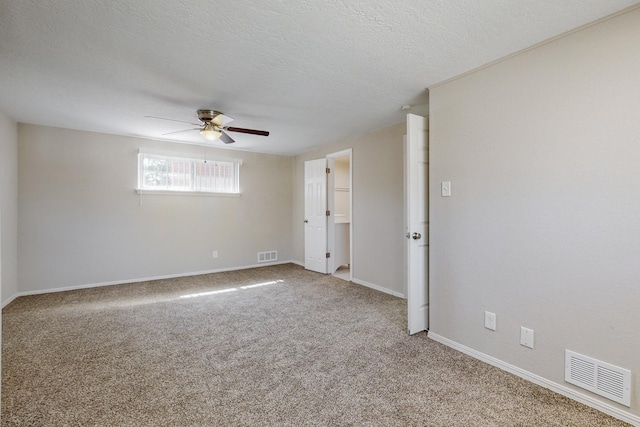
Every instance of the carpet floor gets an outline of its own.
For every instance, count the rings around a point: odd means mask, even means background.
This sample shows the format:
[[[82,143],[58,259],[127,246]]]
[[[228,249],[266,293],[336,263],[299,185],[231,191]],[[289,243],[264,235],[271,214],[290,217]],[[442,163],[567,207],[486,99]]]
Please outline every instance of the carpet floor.
[[[581,426],[623,426],[627,424],[428,339],[425,332],[409,338],[406,332],[406,301],[329,276],[312,273],[292,264],[247,270],[16,298],[3,310],[2,359],[2,426]]]

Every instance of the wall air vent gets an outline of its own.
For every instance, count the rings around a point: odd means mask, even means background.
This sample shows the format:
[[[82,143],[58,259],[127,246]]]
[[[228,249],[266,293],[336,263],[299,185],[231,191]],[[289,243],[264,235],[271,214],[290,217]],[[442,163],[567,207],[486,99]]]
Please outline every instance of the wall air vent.
[[[631,385],[631,371],[567,350],[565,350],[565,381],[580,387],[618,403],[630,407]]]
[[[259,252],[258,255],[258,263],[270,262],[278,260],[277,259],[277,251],[269,251],[265,252]]]

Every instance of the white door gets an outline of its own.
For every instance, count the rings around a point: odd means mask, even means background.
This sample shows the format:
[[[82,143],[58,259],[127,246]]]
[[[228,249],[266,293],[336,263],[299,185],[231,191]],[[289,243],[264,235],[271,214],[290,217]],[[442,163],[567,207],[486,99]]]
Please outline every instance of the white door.
[[[428,329],[428,311],[429,307],[428,302],[428,151],[427,118],[410,114],[407,117],[407,139],[405,171],[406,177],[406,187],[405,192],[407,216],[407,228],[406,232],[407,242],[407,268],[408,330],[410,335]]]
[[[326,255],[327,251],[327,172],[326,174],[327,163],[326,159],[322,158],[305,162],[305,217],[304,221],[305,229],[305,268],[309,270],[316,271],[324,274],[328,273],[328,268]]]

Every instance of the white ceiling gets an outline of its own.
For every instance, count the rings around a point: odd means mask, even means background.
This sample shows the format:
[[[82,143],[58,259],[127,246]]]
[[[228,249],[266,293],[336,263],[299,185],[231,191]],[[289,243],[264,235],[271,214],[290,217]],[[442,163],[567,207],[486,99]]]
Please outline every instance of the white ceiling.
[[[147,115],[197,122],[195,112],[199,108],[217,109],[234,118],[233,126],[270,130],[269,138],[232,133],[237,142],[229,147],[267,153],[294,154],[403,121],[402,104],[412,104],[411,113],[428,113],[427,87],[635,4],[637,0],[300,0],[0,0],[0,110],[19,122],[116,134],[199,143],[204,141],[196,131],[164,136],[160,134],[191,127],[180,123],[150,119]]]

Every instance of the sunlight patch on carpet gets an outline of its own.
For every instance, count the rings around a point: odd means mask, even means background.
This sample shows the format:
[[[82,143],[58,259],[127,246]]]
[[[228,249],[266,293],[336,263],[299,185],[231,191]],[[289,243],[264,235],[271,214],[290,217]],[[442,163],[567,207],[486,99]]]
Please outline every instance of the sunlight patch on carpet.
[[[180,296],[180,298],[190,298],[207,296],[224,293],[232,292],[240,290],[245,290],[260,287],[272,285],[285,282],[283,280],[276,280],[272,281],[266,282],[250,285],[242,286],[238,288],[229,288],[220,290],[203,292],[199,293],[189,294]]]

